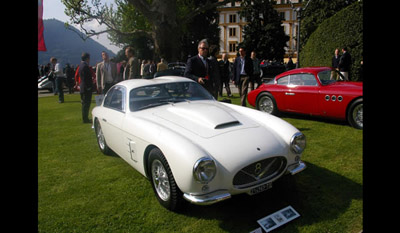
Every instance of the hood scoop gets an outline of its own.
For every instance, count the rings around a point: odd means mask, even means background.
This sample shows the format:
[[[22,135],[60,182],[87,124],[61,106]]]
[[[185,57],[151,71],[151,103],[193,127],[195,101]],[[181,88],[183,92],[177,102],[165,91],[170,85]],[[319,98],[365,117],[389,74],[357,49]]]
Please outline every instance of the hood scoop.
[[[190,103],[188,104],[180,105],[176,106],[172,106],[167,109],[168,112],[172,113],[175,117],[182,118],[186,120],[192,121],[192,124],[196,124],[203,125],[208,128],[212,129],[216,129],[219,127],[225,127],[224,125],[235,123],[239,123],[238,120],[225,110],[213,105],[196,103],[197,104]]]
[[[223,129],[227,128],[241,125],[242,124],[238,121],[233,121],[231,122],[223,123],[216,126],[215,127],[214,129]]]

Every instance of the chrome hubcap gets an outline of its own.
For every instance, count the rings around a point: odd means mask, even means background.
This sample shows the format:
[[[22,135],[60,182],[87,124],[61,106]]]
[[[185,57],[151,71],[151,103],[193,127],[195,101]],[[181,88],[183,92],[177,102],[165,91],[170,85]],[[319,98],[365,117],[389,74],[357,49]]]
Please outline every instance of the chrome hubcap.
[[[264,112],[270,113],[270,115],[273,111],[274,109],[273,100],[272,102],[271,98],[265,96],[260,99],[259,109]]]
[[[152,163],[152,169],[151,167],[152,173],[153,183],[155,188],[158,195],[163,201],[167,201],[170,197],[170,186],[168,176],[166,171],[162,163],[158,160],[154,160]]]

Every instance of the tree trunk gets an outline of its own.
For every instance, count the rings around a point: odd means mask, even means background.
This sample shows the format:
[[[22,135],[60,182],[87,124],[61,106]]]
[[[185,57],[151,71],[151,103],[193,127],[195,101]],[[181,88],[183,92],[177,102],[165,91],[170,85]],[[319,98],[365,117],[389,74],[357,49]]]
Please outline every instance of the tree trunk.
[[[161,23],[154,24],[152,36],[154,41],[156,54],[165,59],[169,62],[173,62],[178,61],[180,53],[181,47],[179,40],[180,37],[179,28],[170,25],[165,22],[159,22]]]
[[[170,62],[173,61],[177,61],[179,58],[180,50],[179,37],[181,33],[181,29],[178,25],[177,10],[176,0],[153,0],[151,5],[145,0],[129,0],[129,2],[139,10],[148,20],[152,24],[153,28],[153,32],[151,34],[154,41],[156,54]]]

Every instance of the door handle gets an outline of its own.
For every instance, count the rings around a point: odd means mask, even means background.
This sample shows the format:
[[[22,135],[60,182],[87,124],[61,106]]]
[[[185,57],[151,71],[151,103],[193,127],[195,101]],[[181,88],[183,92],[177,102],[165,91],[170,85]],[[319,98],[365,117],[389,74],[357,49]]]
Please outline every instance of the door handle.
[[[106,122],[108,121],[104,118],[102,118],[102,121]]]
[[[289,95],[294,96],[295,94],[296,93],[285,92],[285,95]]]

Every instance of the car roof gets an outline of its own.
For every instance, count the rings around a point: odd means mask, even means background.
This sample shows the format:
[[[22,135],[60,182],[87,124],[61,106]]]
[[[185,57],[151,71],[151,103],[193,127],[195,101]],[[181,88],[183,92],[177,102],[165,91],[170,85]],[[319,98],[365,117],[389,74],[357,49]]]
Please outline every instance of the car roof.
[[[194,81],[190,79],[185,77],[173,76],[161,76],[163,77],[159,77],[151,79],[132,79],[123,81],[118,83],[117,85],[121,85],[126,87],[129,90],[139,87],[166,83],[181,82],[194,82]]]
[[[305,67],[303,68],[299,68],[290,70],[282,73],[278,75],[277,74],[277,78],[288,75],[292,74],[303,73],[311,73],[316,74],[322,71],[327,70],[332,70],[332,68],[330,67]]]

